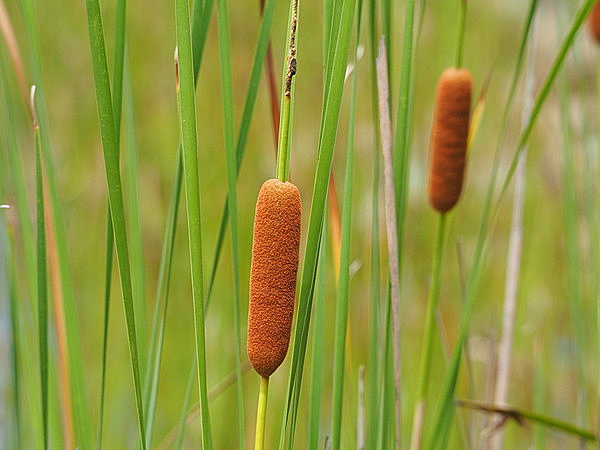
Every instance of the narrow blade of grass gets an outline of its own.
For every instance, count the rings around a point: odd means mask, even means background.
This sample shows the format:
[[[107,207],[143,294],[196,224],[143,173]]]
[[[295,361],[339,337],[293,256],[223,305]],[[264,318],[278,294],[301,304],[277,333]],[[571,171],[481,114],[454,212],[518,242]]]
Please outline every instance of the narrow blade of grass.
[[[8,75],[5,68],[4,58],[0,58],[2,81],[1,87],[4,94],[3,105],[2,125],[7,132],[3,135],[7,141],[3,144],[7,145],[8,166],[10,177],[10,184],[14,190],[15,200],[14,208],[16,212],[19,225],[24,257],[26,276],[28,280],[27,284],[32,290],[35,286],[36,270],[34,232],[32,221],[28,207],[28,196],[25,179],[23,165],[15,133],[17,128],[14,116],[13,108],[11,107],[12,101],[9,95],[11,89],[7,79]],[[33,295],[33,291],[29,294]]]
[[[540,90],[536,97],[533,108],[526,125],[520,135],[517,150],[513,156],[509,170],[507,174],[498,198],[498,204],[501,202],[511,182],[518,163],[520,154],[522,153],[533,131],[534,126],[542,109],[563,66],[566,58],[574,43],[578,33],[581,29],[585,21],[595,4],[594,0],[585,0],[581,5],[577,11],[555,57],[548,74],[544,81]]]
[[[35,146],[36,207],[36,220],[37,274],[37,295],[39,362],[41,389],[41,403],[43,430],[43,444],[46,450],[49,446],[49,438],[48,431],[49,427],[48,406],[49,374],[48,351],[48,288],[46,233],[42,159],[42,146],[40,134],[40,128],[35,117],[35,85],[31,91],[31,102],[34,119],[33,125]]]
[[[24,18],[32,78],[36,86],[37,108],[37,119],[41,129],[40,134],[43,149],[47,149],[42,155],[49,195],[48,210],[53,221],[57,247],[58,267],[62,295],[64,319],[68,352],[68,366],[75,431],[76,443],[81,446],[89,446],[92,441],[90,429],[90,414],[87,403],[85,381],[83,373],[84,369],[76,307],[76,301],[68,263],[68,255],[66,229],[62,221],[62,214],[50,145],[47,114],[41,70],[40,48],[34,7],[32,0],[24,0],[19,3]]]
[[[316,268],[325,210],[328,183],[330,175],[344,83],[350,38],[355,8],[355,0],[344,0],[341,6],[340,25],[336,40],[335,51],[331,60],[333,65],[330,89],[325,101],[324,114],[321,124],[321,138],[319,142],[318,159],[311,205],[305,256],[304,258],[293,344],[291,367],[288,383],[286,402],[282,424],[280,448],[287,442],[287,446],[292,447],[299,400],[310,320]],[[289,423],[289,440],[285,438]]]
[[[15,282],[14,271],[8,268],[8,264],[12,259],[12,254],[6,233],[6,227],[5,220],[2,216],[0,220],[0,267],[3,284],[6,288],[6,294],[8,298],[9,319],[10,327],[10,353],[12,396],[12,413],[10,421],[11,437],[4,441],[14,448],[21,449],[21,432],[22,428],[21,409],[21,366],[19,360],[19,356],[21,352],[21,343],[19,337],[20,330],[18,301],[15,290]]]
[[[110,213],[110,205],[107,209],[105,260],[104,299],[102,341],[103,339],[102,348],[101,377],[100,388],[100,400],[98,416],[98,425],[97,448],[99,450],[102,448],[102,443],[104,419],[105,393],[108,346],[108,338],[110,307],[110,294],[112,287],[113,256],[114,248],[114,235],[112,225],[112,217]]]
[[[311,394],[310,397],[310,403],[308,441],[308,447],[312,450],[317,450],[319,447],[320,429],[321,407],[321,399],[323,387],[323,370],[324,348],[323,343],[325,328],[325,300],[327,264],[326,263],[327,233],[323,232],[323,237],[320,244],[321,248],[319,254],[316,283],[315,306],[315,322],[313,338],[312,361],[312,367],[310,385]]]
[[[273,16],[276,3],[275,0],[266,0],[263,11],[263,16],[260,27],[257,44],[252,64],[246,98],[244,104],[240,126],[238,133],[235,152],[236,156],[236,178],[239,173],[245,151],[250,125],[259,88],[260,77],[268,47],[270,33],[273,21]],[[222,213],[209,277],[206,302],[207,306],[209,305],[219,260],[229,217],[229,212],[228,199],[227,197]]]
[[[162,247],[152,324],[148,361],[151,366],[146,373],[144,395],[148,410],[146,431],[149,447],[153,436],[154,417],[156,409],[159,379],[166,322],[174,247],[179,211],[181,188],[183,180],[183,162],[182,149],[180,143],[177,160],[175,176],[173,182]],[[194,2],[192,32],[192,44],[194,63],[194,82],[197,83],[203,56],[213,4],[213,0],[199,1]],[[195,355],[193,367],[196,368]]]
[[[341,448],[342,434],[343,390],[346,359],[346,336],[348,317],[350,278],[350,257],[352,234],[352,206],[354,179],[355,121],[356,115],[357,69],[353,73],[351,94],[345,176],[344,196],[342,214],[340,264],[337,288],[336,312],[334,346],[334,352],[332,418],[332,450],[337,450]],[[358,64],[358,48],[360,37],[360,32],[362,5],[362,0],[358,0],[356,27],[355,64]]]
[[[415,6],[415,0],[407,0],[406,5],[403,42],[402,47],[402,58],[401,62],[397,120],[396,121],[396,133],[394,137],[393,158],[394,180],[394,186],[396,202],[397,232],[398,241],[397,246],[399,270],[401,274],[403,257],[405,219],[408,205],[408,191],[410,156],[410,126],[412,118],[412,85]],[[387,47],[386,56],[390,58],[391,50]],[[388,26],[384,17],[384,30]],[[391,41],[386,41],[386,47],[391,45]],[[390,105],[391,103],[391,89],[390,91]],[[390,65],[391,59],[387,59]]]
[[[103,338],[101,371],[100,400],[98,426],[97,448],[100,449],[102,445],[106,373],[108,338],[108,334],[110,314],[110,294],[112,286],[112,276],[114,245],[114,233],[112,229],[112,218],[108,201],[107,212],[105,258],[104,303]],[[118,149],[120,142],[122,103],[123,77],[125,53],[126,23],[126,0],[118,0],[116,11],[116,24],[115,49],[113,75],[114,88],[113,93],[113,103],[115,118],[115,130]],[[134,307],[138,316],[145,317],[140,311],[141,296],[137,295],[133,298],[137,301]],[[143,338],[138,341],[143,349],[145,340]]]
[[[108,69],[100,7],[98,0],[86,0],[88,19],[89,37],[91,50],[99,118],[107,180],[111,213],[118,260],[125,313],[136,403],[139,432],[143,450],[146,448],[144,425],[143,399],[141,393],[141,384],[135,315],[126,228],[123,196],[119,163],[119,154]]]
[[[191,35],[192,41],[193,63],[195,78],[197,79],[201,66],[211,17],[214,4],[214,0],[194,0],[192,15],[193,13]]]
[[[176,233],[176,224],[181,194],[181,187],[183,175],[183,161],[179,153],[176,175],[173,184],[166,228],[164,234],[156,295],[155,316],[152,335],[152,347],[149,353],[149,362],[150,366],[147,375],[145,398],[147,403],[148,412],[147,417],[147,441],[150,446],[152,440],[154,420],[157,402],[158,386],[168,307],[174,248]],[[192,370],[196,371],[195,356]],[[185,399],[188,404],[189,399]]]
[[[147,302],[145,286],[145,270],[142,227],[139,204],[138,185],[138,169],[137,152],[138,152],[135,121],[135,115],[133,104],[130,69],[128,59],[125,63],[125,81],[124,124],[126,132],[125,149],[126,171],[125,183],[127,196],[128,228],[130,235],[130,247],[132,267],[132,285],[134,294],[139,342],[141,360],[140,371],[144,377],[148,369],[147,352],[148,345],[147,316]]]
[[[494,405],[490,405],[482,402],[478,402],[470,400],[456,400],[459,407],[472,409],[487,413],[494,413],[501,414],[508,418],[515,420],[520,424],[527,420],[537,423],[546,427],[552,428],[588,441],[597,442],[597,435],[593,432],[582,428],[565,421],[524,409]]]
[[[28,438],[32,436],[38,448],[42,446],[41,418],[38,410],[28,410],[26,400],[33,401],[33,396],[27,394],[37,388],[32,379],[37,373],[34,362],[38,348],[32,345],[21,345],[22,342],[29,342],[31,338],[25,331],[33,328],[32,308],[35,298],[36,278],[37,274],[35,236],[28,207],[28,199],[20,151],[15,134],[16,130],[11,94],[14,90],[9,88],[10,84],[4,55],[0,53],[0,83],[2,95],[1,125],[7,132],[2,135],[2,144],[8,153],[8,164],[2,167],[3,171],[0,177],[8,183],[2,186],[2,199],[14,195],[14,202],[9,209],[0,208],[0,243],[2,247],[0,258],[6,258],[6,263],[13,269],[6,273],[9,299],[12,350],[11,355],[13,396],[14,440],[12,444],[16,449],[28,444]],[[18,237],[10,235],[9,218],[5,219],[6,214],[13,214],[12,220],[17,221],[20,232]],[[26,418],[28,433],[21,434],[21,417]],[[24,277],[26,282],[20,291],[17,277]],[[22,256],[19,260],[16,253],[19,249]],[[32,327],[25,321],[31,317]],[[13,192],[4,191],[10,187]],[[37,401],[34,407],[40,407]]]
[[[194,73],[189,14],[189,8],[187,0],[176,0],[176,31],[178,54],[177,71],[178,75],[177,90],[183,159],[187,213],[189,246],[191,267],[192,289],[196,354],[198,371],[199,399],[201,407],[202,440],[203,446],[206,450],[210,450],[212,446],[210,420],[206,381],[206,357],[204,315],[201,224],[199,174],[198,169]]]
[[[184,395],[184,399],[182,411],[180,419],[179,427],[179,431],[175,445],[176,450],[181,450],[184,440],[187,421],[190,401],[193,384],[194,375],[196,368],[195,359],[194,363],[191,367],[187,385],[186,390]]]
[[[229,38],[229,24],[227,0],[218,0],[218,26],[223,106],[225,144],[227,175],[228,199],[228,207],[230,226],[233,280],[234,340],[237,403],[238,433],[238,449],[245,449],[244,416],[243,387],[242,383],[241,360],[242,347],[241,340],[241,306],[240,302],[239,243],[238,235],[237,190],[236,182],[238,174],[234,138],[233,86],[231,66],[231,54]]]

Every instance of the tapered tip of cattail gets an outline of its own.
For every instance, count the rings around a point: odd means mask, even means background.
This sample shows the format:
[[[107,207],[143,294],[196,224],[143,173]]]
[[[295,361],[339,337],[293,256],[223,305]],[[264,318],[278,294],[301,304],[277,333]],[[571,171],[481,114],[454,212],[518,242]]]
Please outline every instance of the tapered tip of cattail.
[[[594,6],[590,14],[588,21],[588,25],[589,31],[597,43],[600,43],[600,0]]]
[[[429,200],[433,208],[440,213],[444,213],[452,209],[460,198],[463,182],[469,131],[471,102],[472,78],[468,70],[451,68],[443,72],[438,83],[432,134],[429,174]]]
[[[266,181],[261,188],[257,201],[254,228],[250,282],[248,333],[248,354],[250,361],[257,373],[264,377],[269,377],[283,361],[287,353],[290,337],[294,308],[301,228],[301,199],[297,187],[291,183],[272,179]]]

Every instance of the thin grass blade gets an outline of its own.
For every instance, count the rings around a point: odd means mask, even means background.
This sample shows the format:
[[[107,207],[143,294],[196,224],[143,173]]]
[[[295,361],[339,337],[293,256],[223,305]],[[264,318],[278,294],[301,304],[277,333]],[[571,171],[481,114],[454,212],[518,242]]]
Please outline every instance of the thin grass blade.
[[[313,338],[312,361],[312,367],[310,385],[311,392],[310,397],[309,427],[308,436],[308,447],[312,450],[317,450],[319,447],[320,429],[321,407],[321,399],[323,387],[323,370],[324,348],[323,343],[325,328],[325,309],[326,279],[327,267],[326,263],[327,233],[324,231],[320,249],[317,272],[315,302],[315,322]]]
[[[260,78],[264,64],[265,58],[267,52],[274,11],[276,3],[275,0],[266,0],[263,11],[263,16],[260,27],[257,44],[252,64],[249,82],[238,133],[235,152],[236,156],[236,174],[239,174],[246,146],[250,125],[259,88]],[[206,301],[207,307],[211,301],[213,287],[229,217],[228,197],[222,212],[209,278]]]
[[[319,245],[321,238],[328,186],[341,104],[350,38],[355,8],[355,0],[344,0],[341,6],[340,25],[336,41],[335,52],[331,61],[333,65],[330,89],[325,102],[325,112],[322,120],[316,173],[311,206],[305,256],[304,258],[293,345],[291,366],[279,448],[292,447],[300,393],[309,327]],[[289,440],[285,437],[289,425]]]
[[[367,438],[368,448],[376,448],[377,431],[379,420],[379,409],[380,373],[382,360],[379,355],[379,350],[382,337],[380,330],[381,319],[380,304],[380,279],[381,275],[380,260],[379,213],[380,156],[380,142],[379,133],[375,132],[374,137],[373,164],[373,173],[371,203],[372,216],[371,221],[371,243],[370,258],[371,262],[370,277],[370,307],[369,360],[367,367],[367,405],[366,409],[367,419]],[[370,77],[373,125],[373,130],[379,130],[379,117],[377,97],[377,79],[375,59],[377,55],[377,0],[369,0],[367,9],[368,31],[368,41],[370,52]]]
[[[89,36],[91,50],[99,118],[107,180],[111,213],[119,268],[124,305],[136,403],[138,425],[142,448],[146,449],[144,417],[136,326],[129,255],[128,249],[124,205],[119,160],[119,152],[109,77],[100,7],[98,0],[86,0]]]
[[[62,222],[62,213],[58,192],[48,130],[48,124],[42,77],[39,40],[34,7],[32,0],[18,2],[22,12],[25,25],[32,79],[36,86],[37,120],[40,125],[42,147],[49,150],[43,152],[45,174],[49,195],[48,213],[53,222],[57,247],[58,267],[62,297],[65,328],[68,352],[68,367],[76,440],[78,445],[89,447],[91,441],[90,420],[90,413],[87,404],[86,391],[83,371],[82,354],[78,326],[75,297],[67,258],[68,254],[66,232]]]
[[[180,194],[183,181],[183,164],[181,143],[179,146],[175,176],[173,182],[162,247],[152,324],[148,361],[151,366],[146,373],[144,395],[148,410],[147,428],[146,432],[149,445],[150,445],[153,433],[154,419],[156,409],[159,379],[169,298],[169,292],[175,240],[179,211]],[[192,43],[194,62],[194,82],[197,82],[203,56],[208,28],[213,7],[213,0],[199,1],[194,2],[192,33]],[[196,367],[194,355],[193,367]]]
[[[43,431],[43,444],[46,450],[49,446],[49,416],[48,395],[49,387],[48,336],[48,286],[46,232],[43,172],[42,161],[42,146],[40,134],[40,128],[35,117],[35,85],[31,91],[31,103],[34,114],[34,120],[33,124],[35,147],[36,206],[36,218],[37,276],[37,301],[38,323],[38,341],[39,363],[41,390],[41,403]]]
[[[223,106],[226,161],[227,173],[228,201],[227,206],[230,225],[233,287],[234,329],[234,341],[236,380],[238,430],[238,449],[245,449],[243,386],[242,382],[241,357],[242,352],[241,333],[240,273],[237,200],[237,189],[236,182],[238,174],[234,138],[233,83],[232,79],[231,56],[229,37],[229,24],[227,0],[218,0],[218,26]]]
[[[337,287],[336,316],[335,325],[334,350],[332,418],[332,437],[331,442],[332,450],[341,449],[342,435],[343,393],[346,358],[346,338],[350,291],[350,254],[352,235],[352,208],[354,177],[355,126],[356,114],[357,70],[355,69],[352,76],[352,80],[346,160],[345,180],[341,230],[341,244],[339,273]],[[355,64],[358,64],[358,49],[360,38],[360,32],[362,5],[362,0],[358,0],[356,27]]]
[[[176,0],[177,70],[178,75],[177,90],[182,147],[187,213],[189,248],[190,253],[196,353],[198,372],[199,400],[201,407],[202,442],[204,448],[208,450],[212,449],[212,444],[209,409],[207,393],[207,386],[204,314],[204,293],[203,282],[200,195],[197,149],[197,140],[194,74],[189,13],[189,6],[187,0]]]

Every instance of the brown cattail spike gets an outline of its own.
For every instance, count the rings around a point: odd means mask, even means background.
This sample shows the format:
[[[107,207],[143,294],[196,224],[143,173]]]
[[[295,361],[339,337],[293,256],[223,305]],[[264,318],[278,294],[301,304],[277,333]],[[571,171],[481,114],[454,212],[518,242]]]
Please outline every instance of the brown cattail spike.
[[[293,183],[271,179],[264,183],[259,193],[255,215],[250,286],[250,295],[248,327],[248,356],[256,372],[264,377],[269,377],[283,361],[288,349],[294,308],[301,228],[301,203],[299,191]]]
[[[588,24],[589,30],[596,42],[600,44],[600,1],[598,1],[593,8],[588,20]]]
[[[467,70],[450,68],[443,72],[438,83],[435,111],[432,133],[432,138],[429,173],[429,200],[433,208],[440,213],[444,213],[452,209],[456,204],[461,194],[463,182],[469,130],[472,83],[471,75]]]

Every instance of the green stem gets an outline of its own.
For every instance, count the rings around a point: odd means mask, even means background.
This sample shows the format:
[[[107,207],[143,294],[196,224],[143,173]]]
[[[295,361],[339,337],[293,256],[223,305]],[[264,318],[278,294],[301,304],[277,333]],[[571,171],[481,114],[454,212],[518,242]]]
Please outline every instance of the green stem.
[[[264,448],[265,425],[266,421],[266,412],[268,392],[269,377],[261,377],[261,383],[258,402],[257,415],[256,427],[255,446],[255,450],[263,450]]]
[[[294,79],[296,72],[296,47],[295,47],[298,18],[298,0],[291,0],[288,24],[289,36],[287,51],[287,59],[285,64],[284,75],[282,86],[282,94],[280,124],[277,158],[277,178],[284,183],[289,177],[290,153],[290,133],[292,109],[292,97],[293,93]]]
[[[325,219],[323,236],[320,245],[319,259],[317,265],[317,272],[315,302],[315,318],[314,333],[312,339],[312,359],[310,391],[310,404],[308,442],[308,448],[311,450],[317,450],[319,447],[319,435],[321,412],[321,400],[323,388],[323,367],[324,351],[322,343],[324,342],[326,314],[325,308],[326,282],[327,272],[326,267],[327,229],[327,222]]]
[[[237,398],[238,428],[238,436],[239,440],[238,447],[241,450],[245,449],[244,432],[244,415],[241,361],[242,346],[241,329],[240,299],[239,286],[240,285],[238,223],[236,180],[237,180],[237,160],[235,148],[234,131],[233,83],[232,79],[229,22],[227,0],[218,0],[218,26],[223,106],[224,128],[226,151],[226,160],[228,195],[228,207],[230,226],[233,290],[234,326],[234,338]]]
[[[446,222],[446,214],[441,214],[439,218],[432,272],[432,283],[429,292],[422,354],[419,377],[418,398],[418,402],[415,409],[411,442],[411,449],[415,450],[421,447],[422,435],[426,403],[426,399],[429,383],[432,355],[433,340],[435,332],[435,318],[439,303],[441,270]]]
[[[100,450],[102,447],[102,438],[103,434],[105,398],[106,377],[108,342],[109,321],[110,311],[110,295],[112,283],[113,260],[114,244],[114,234],[112,224],[112,217],[110,211],[110,204],[107,208],[106,221],[105,272],[104,287],[103,335],[101,371],[100,394],[100,403],[98,415],[98,426],[97,449]]]
[[[346,334],[348,323],[348,318],[350,274],[350,251],[352,220],[353,173],[354,157],[356,97],[357,89],[356,72],[353,77],[350,109],[348,145],[347,149],[343,208],[342,213],[341,238],[341,249],[338,282],[336,310],[334,354],[332,433],[331,449],[338,450],[341,446],[341,429],[343,409],[343,397],[344,375],[346,360]],[[362,1],[359,1],[357,25],[359,31]],[[358,64],[358,55],[355,51],[355,64]]]
[[[116,133],[114,116],[113,99],[111,92],[100,5],[98,0],[86,0],[90,48],[91,49],[98,115],[101,134],[110,207],[122,290],[133,379],[139,432],[142,449],[146,449],[144,412],[141,388],[138,348],[129,251],[128,246],[122,184],[120,168],[118,139]]]
[[[462,66],[464,42],[465,28],[467,9],[467,0],[458,0],[461,2],[458,31],[457,32],[457,36],[456,55],[455,62],[456,68],[460,68]]]
[[[503,407],[482,402],[467,400],[457,400],[456,402],[459,407],[482,411],[488,413],[498,413],[502,414],[507,418],[512,418],[521,424],[525,420],[532,421],[547,427],[555,429],[591,442],[596,442],[599,438],[594,432],[580,427],[571,423],[532,411],[508,407]]]
[[[291,110],[291,98],[285,95],[282,104],[281,123],[278,146],[277,161],[277,178],[284,183],[289,177],[290,149],[289,134]]]
[[[202,443],[205,450],[212,449],[210,418],[208,401],[204,313],[204,299],[202,255],[201,216],[197,147],[195,86],[190,27],[189,5],[187,0],[176,0],[176,32],[178,52],[178,76],[177,91],[183,159],[187,213],[189,248],[191,267],[193,305],[196,355],[198,367],[199,400],[201,409]]]
[[[308,228],[306,250],[304,258],[296,322],[294,332],[292,358],[280,438],[280,448],[293,446],[295,427],[298,411],[297,407],[300,395],[308,333],[311,315],[317,261],[327,195],[327,188],[330,176],[344,84],[344,78],[346,67],[356,0],[344,0],[340,12],[340,24],[337,36],[334,55],[331,60],[333,68],[324,106],[325,113],[322,118],[317,162]]]
[[[39,352],[39,364],[40,370],[43,434],[43,441],[45,450],[49,447],[48,436],[48,355],[48,305],[47,282],[47,263],[44,202],[44,198],[42,166],[40,129],[36,119],[34,120],[36,190],[37,239],[37,277]],[[33,93],[35,92],[32,87],[32,109],[35,110]]]

